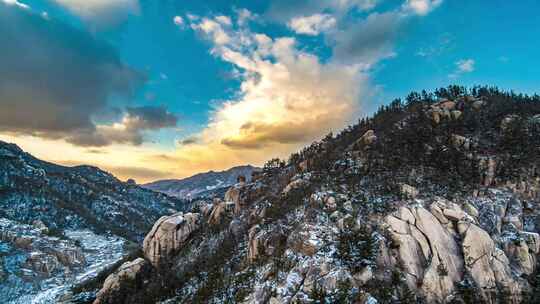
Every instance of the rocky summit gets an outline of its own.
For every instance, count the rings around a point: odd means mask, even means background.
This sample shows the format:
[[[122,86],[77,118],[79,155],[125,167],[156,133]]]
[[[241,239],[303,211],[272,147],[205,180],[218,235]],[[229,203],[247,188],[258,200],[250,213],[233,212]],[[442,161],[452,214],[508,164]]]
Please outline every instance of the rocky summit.
[[[242,179],[220,198],[198,200],[192,209],[160,218],[149,231],[143,243],[143,256],[124,263],[105,280],[94,303],[445,303],[539,303],[540,287],[539,256],[540,248],[540,99],[484,87],[469,89],[454,86],[432,92],[412,93],[404,100],[398,99],[336,135],[331,134],[285,160],[273,159],[248,181]]]

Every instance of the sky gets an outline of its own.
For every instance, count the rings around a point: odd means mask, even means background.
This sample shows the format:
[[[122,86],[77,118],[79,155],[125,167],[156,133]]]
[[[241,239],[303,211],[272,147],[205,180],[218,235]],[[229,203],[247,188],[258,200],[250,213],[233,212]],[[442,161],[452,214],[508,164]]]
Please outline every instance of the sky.
[[[539,92],[540,25],[536,16],[540,3],[533,0],[512,1],[418,0],[248,0],[224,1],[152,0],[0,0],[0,140],[16,143],[37,157],[68,166],[84,164],[98,166],[123,179],[133,178],[140,183],[161,179],[181,178],[209,170],[221,170],[244,164],[260,165],[274,157],[283,158],[331,132],[336,133],[395,98],[404,97],[410,92],[450,85],[495,85],[505,89],[531,94]]]

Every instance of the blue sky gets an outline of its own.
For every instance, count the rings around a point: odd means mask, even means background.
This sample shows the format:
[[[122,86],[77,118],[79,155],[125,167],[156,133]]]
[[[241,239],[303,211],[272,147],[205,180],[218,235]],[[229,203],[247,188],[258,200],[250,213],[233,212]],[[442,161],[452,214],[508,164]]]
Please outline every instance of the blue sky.
[[[2,68],[0,102],[7,110],[0,114],[0,139],[16,142],[39,157],[69,165],[88,163],[100,166],[123,178],[134,177],[140,181],[183,176],[211,169],[216,170],[247,163],[258,165],[275,156],[283,157],[331,131],[337,131],[396,97],[403,97],[413,90],[432,89],[450,84],[471,85],[494,85],[530,94],[538,92],[539,77],[540,29],[536,16],[540,5],[537,1],[475,1],[423,0],[256,1],[32,0],[0,0],[0,38],[7,42],[0,52]],[[58,154],[54,147],[60,147],[66,153]]]

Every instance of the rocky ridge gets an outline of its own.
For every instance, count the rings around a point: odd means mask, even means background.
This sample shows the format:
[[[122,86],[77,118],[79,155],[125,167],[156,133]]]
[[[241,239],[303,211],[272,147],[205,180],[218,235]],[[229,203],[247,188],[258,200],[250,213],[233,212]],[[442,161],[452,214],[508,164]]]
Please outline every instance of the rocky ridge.
[[[271,160],[251,182],[241,182],[230,188],[223,200],[200,201],[190,213],[180,213],[159,220],[144,241],[144,259],[135,262],[152,265],[150,271],[141,271],[134,267],[128,283],[112,275],[116,288],[103,287],[96,303],[433,303],[537,303],[540,286],[538,263],[540,244],[540,120],[540,99],[486,88],[449,87],[432,93],[412,93],[404,102],[397,100],[379,110],[371,119],[364,119],[335,136],[331,135],[295,154],[287,161]],[[130,262],[119,269],[132,268]],[[133,290],[133,282],[143,282]]]

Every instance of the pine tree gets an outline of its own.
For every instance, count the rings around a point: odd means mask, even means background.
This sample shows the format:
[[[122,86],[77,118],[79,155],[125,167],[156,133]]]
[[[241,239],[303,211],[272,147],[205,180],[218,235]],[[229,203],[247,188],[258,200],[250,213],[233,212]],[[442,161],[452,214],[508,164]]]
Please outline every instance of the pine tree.
[[[325,291],[323,287],[318,284],[314,284],[313,288],[311,292],[310,297],[313,301],[312,303],[317,304],[326,304],[326,298],[327,296]]]

